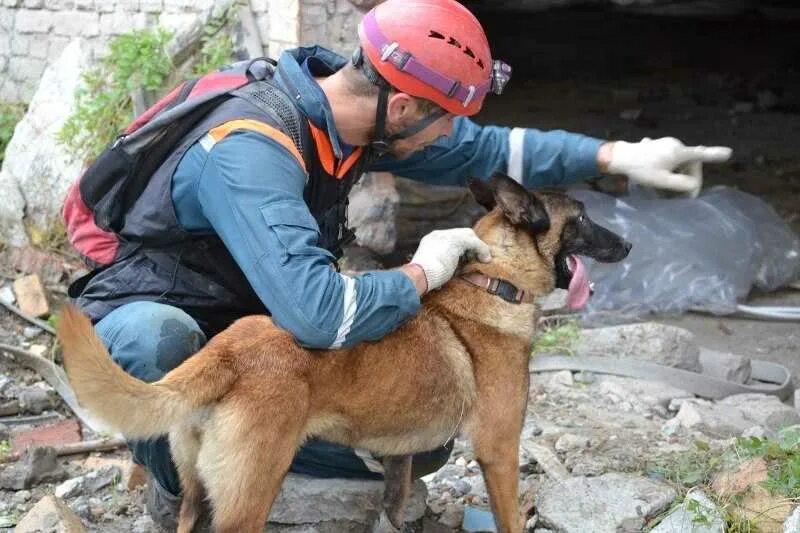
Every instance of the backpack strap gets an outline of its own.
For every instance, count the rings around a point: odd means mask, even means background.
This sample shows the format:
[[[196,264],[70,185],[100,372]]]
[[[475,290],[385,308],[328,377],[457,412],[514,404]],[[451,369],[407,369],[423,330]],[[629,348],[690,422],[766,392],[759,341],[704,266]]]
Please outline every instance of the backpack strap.
[[[278,129],[258,120],[248,119],[233,119],[213,128],[203,137],[199,141],[202,146],[208,151],[218,142],[234,131],[241,130],[248,130],[258,132],[276,141],[289,151],[297,160],[300,165],[306,170],[306,165],[302,155],[291,138]]]

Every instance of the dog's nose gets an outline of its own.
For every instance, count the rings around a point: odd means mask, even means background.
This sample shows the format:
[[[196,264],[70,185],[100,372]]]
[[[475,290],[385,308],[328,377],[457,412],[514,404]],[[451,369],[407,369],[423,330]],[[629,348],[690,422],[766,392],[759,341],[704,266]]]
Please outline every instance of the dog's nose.
[[[631,249],[633,245],[632,244],[632,243],[628,241],[624,241],[624,243],[623,245],[627,254]]]

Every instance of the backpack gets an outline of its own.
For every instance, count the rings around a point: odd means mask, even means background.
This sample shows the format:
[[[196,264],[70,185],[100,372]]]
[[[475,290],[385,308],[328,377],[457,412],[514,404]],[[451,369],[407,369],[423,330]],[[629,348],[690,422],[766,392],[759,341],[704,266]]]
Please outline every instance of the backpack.
[[[94,268],[110,265],[116,260],[123,244],[119,235],[124,225],[126,214],[144,190],[153,174],[167,158],[182,138],[208,113],[243,87],[253,82],[271,79],[277,64],[273,59],[259,58],[236,63],[201,77],[186,81],[177,87],[138,117],[89,165],[68,191],[62,212],[69,241],[88,264]]]

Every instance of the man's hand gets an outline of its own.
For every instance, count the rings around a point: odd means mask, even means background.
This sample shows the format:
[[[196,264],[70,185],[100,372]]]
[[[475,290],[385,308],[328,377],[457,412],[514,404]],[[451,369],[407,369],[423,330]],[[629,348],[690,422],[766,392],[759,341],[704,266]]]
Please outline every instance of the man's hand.
[[[483,262],[489,262],[491,258],[490,250],[486,244],[478,238],[471,228],[456,228],[445,230],[436,230],[423,237],[410,263],[402,268],[414,282],[415,278],[413,270],[418,267],[423,271],[426,282],[426,287],[421,293],[439,288],[453,276],[458,265],[460,257],[466,252],[473,252],[478,259]]]
[[[732,150],[726,147],[685,146],[680,140],[670,137],[655,139],[645,138],[637,143],[618,141],[602,145],[597,157],[601,170],[616,174],[622,174],[643,185],[697,194],[702,184],[702,163],[723,162],[730,158]]]

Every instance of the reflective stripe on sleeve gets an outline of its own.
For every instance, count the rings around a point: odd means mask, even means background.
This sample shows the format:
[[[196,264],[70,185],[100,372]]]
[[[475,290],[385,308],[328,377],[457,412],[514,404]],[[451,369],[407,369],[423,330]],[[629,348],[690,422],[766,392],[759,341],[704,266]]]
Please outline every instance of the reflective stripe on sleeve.
[[[329,348],[337,348],[341,347],[352,326],[357,310],[357,300],[356,283],[354,279],[346,275],[339,274],[342,278],[345,284],[343,295],[343,310],[342,321],[338,329],[336,338]]]
[[[507,174],[515,180],[522,183],[523,179],[524,147],[524,142],[525,128],[513,128],[509,135],[509,146],[508,159]]]

